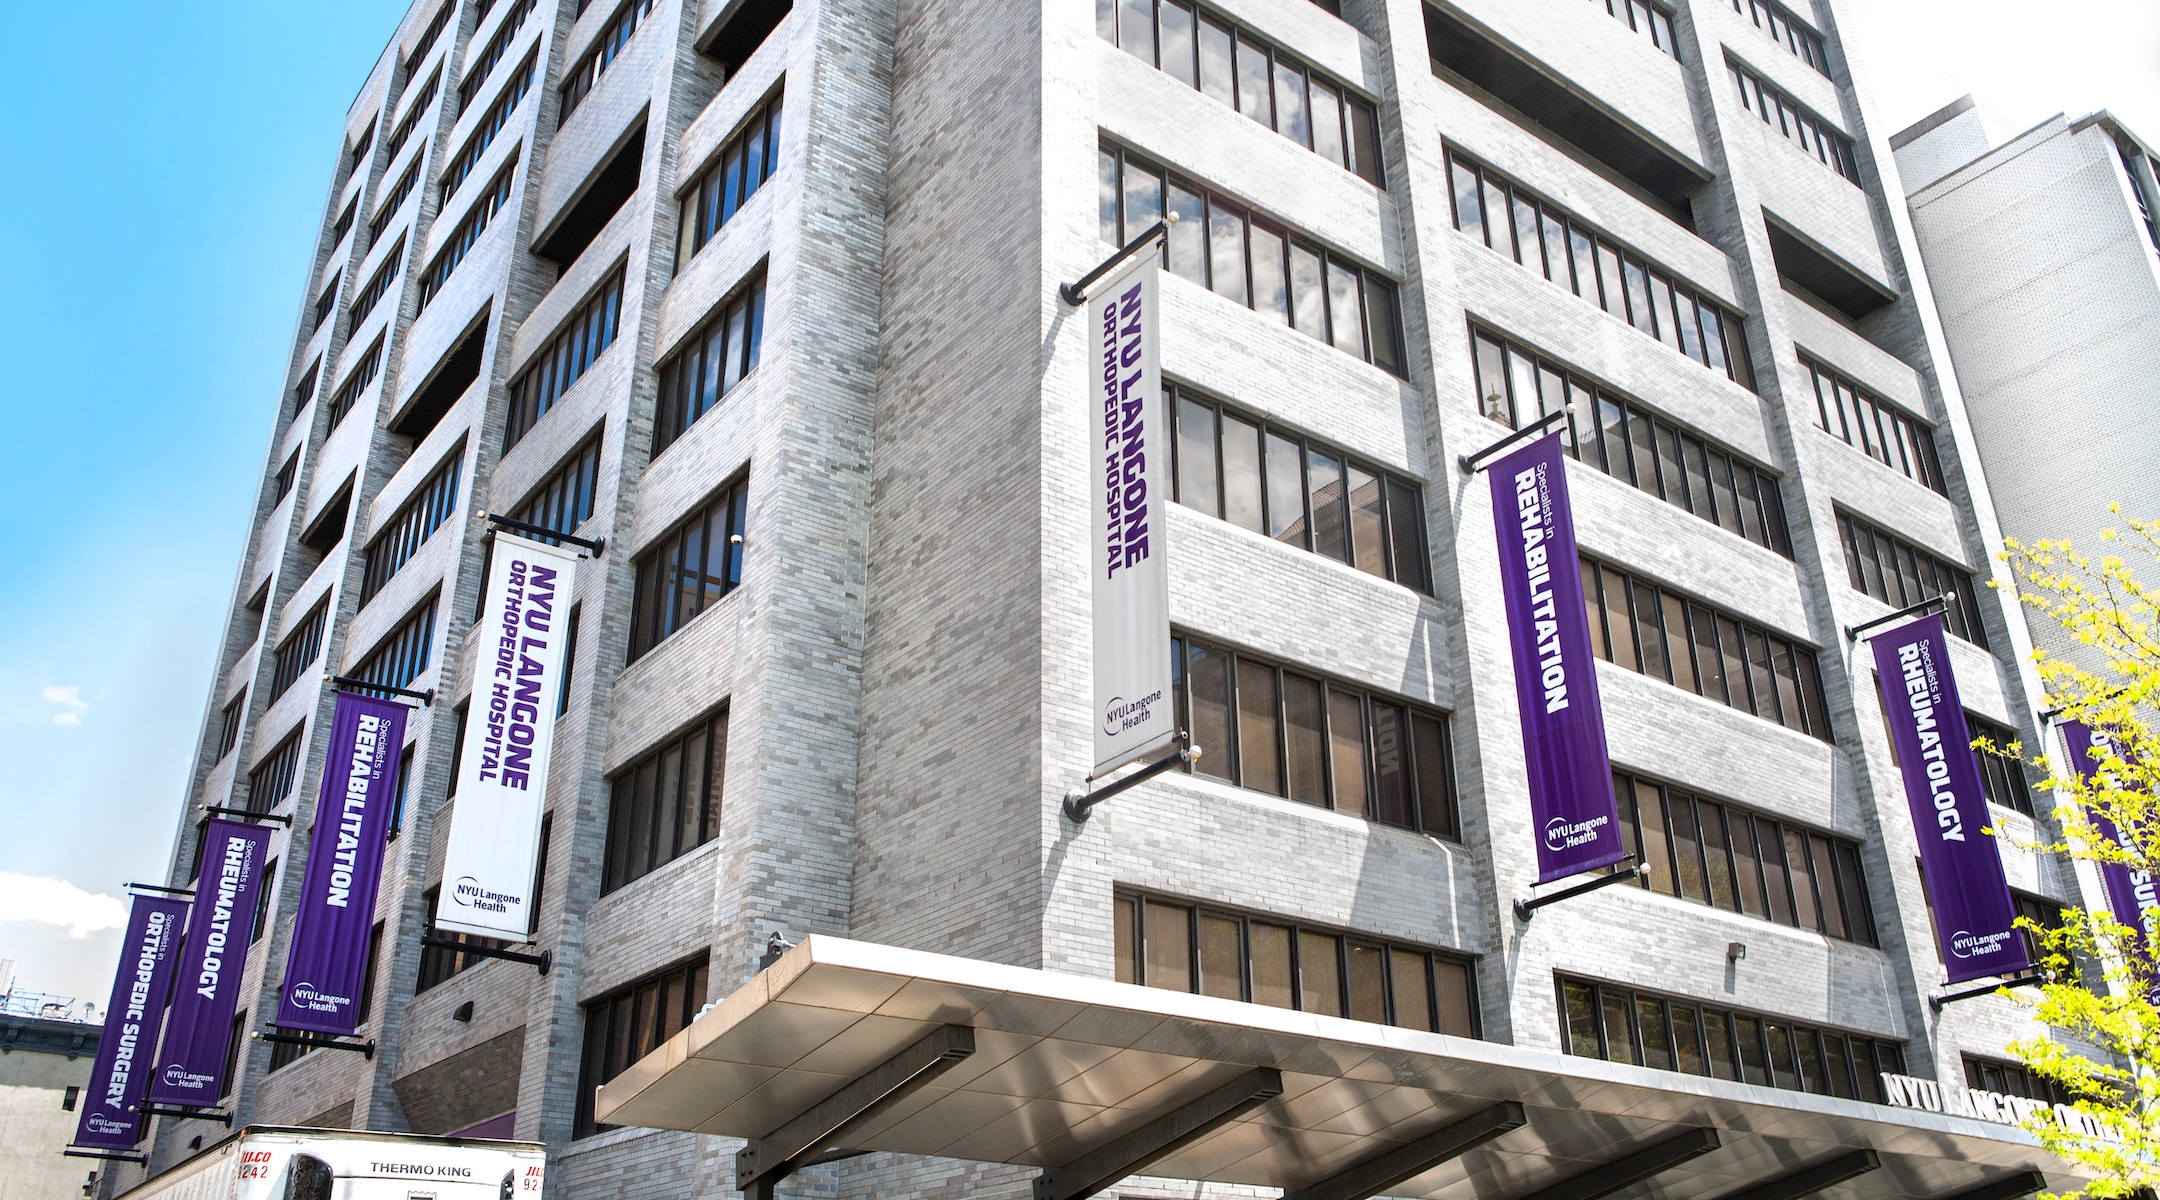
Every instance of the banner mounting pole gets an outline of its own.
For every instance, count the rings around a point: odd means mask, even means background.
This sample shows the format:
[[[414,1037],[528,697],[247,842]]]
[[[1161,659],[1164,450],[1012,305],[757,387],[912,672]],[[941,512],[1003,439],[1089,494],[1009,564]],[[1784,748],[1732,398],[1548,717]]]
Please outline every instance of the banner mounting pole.
[[[2044,984],[2050,980],[2047,975],[2040,973],[2032,973],[1955,992],[1931,994],[1927,997],[1930,1010],[1938,1013],[1945,1005],[1959,1001],[1993,994],[2002,989]]]
[[[1185,763],[1196,761],[1201,757],[1202,749],[1190,745],[1189,733],[1181,730],[1178,736],[1179,748],[1171,754],[1139,770],[1126,775],[1092,793],[1070,792],[1065,796],[1062,807],[1064,815],[1076,824],[1085,824],[1094,806],[1138,784]]]
[[[1845,632],[1849,642],[1856,642],[1867,632],[1909,617],[1918,616],[1939,605],[1946,607],[1957,600],[1958,594],[1955,590],[1949,590],[1938,596],[1920,602],[1875,619],[1846,627]]]
[[[299,1045],[305,1047],[334,1049],[361,1053],[364,1058],[371,1061],[377,1048],[377,1042],[371,1039],[363,1043],[341,1041],[330,1035],[291,1034],[273,1031],[278,1028],[272,1025],[273,1032],[253,1031],[252,1039],[275,1043]]]
[[[267,822],[278,823],[290,829],[293,821],[292,816],[265,812],[259,813],[249,810],[203,804],[198,804],[196,810],[216,815],[247,822]]]
[[[546,537],[590,549],[595,558],[605,551],[606,539],[588,539],[557,531],[544,526],[491,513],[483,512],[480,517],[490,525],[540,537]]]
[[[1646,861],[1552,894],[1532,898],[1528,897],[1518,898],[1512,902],[1517,919],[1528,924],[1537,909],[1623,882],[1632,882],[1651,873],[1651,867]],[[1633,863],[1634,855],[1621,860],[1621,865]]]
[[[425,706],[432,706],[435,695],[435,689],[416,690],[375,683],[352,677],[332,676],[327,678],[326,682],[348,690],[370,692],[417,699]]]
[[[520,963],[536,967],[540,975],[545,976],[551,973],[553,962],[553,950],[542,950],[536,954],[500,949],[424,934],[420,939],[422,946],[457,951],[478,956]]]
[[[1180,219],[1176,213],[1171,213],[1163,220],[1159,220],[1138,236],[1121,247],[1106,260],[1074,282],[1060,285],[1058,294],[1064,302],[1073,307],[1081,307],[1086,301],[1086,289],[1148,243],[1157,239],[1166,239],[1169,227]]]
[[[1572,416],[1575,411],[1575,403],[1569,402],[1559,409],[1472,454],[1458,457],[1458,464],[1465,475],[1475,475],[1483,466],[1486,460],[1516,444],[1541,434],[1547,427],[1564,417]]]

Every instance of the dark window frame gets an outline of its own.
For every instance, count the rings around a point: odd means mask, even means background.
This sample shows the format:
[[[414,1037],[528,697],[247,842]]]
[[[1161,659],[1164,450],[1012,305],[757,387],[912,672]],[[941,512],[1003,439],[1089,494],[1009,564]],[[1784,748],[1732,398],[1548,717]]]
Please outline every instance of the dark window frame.
[[[434,534],[458,514],[458,503],[466,445],[462,437],[432,472],[415,489],[366,547],[358,604],[364,609],[420,551]]]
[[[1836,510],[1838,533],[1846,561],[1850,587],[1894,608],[1903,608],[1956,591],[1956,602],[1943,607],[1946,632],[1983,649],[1990,648],[1977,598],[1978,584],[1974,573],[1959,564],[1941,558],[1869,520],[1841,509]]]
[[[665,736],[609,777],[609,816],[601,866],[601,896],[605,897],[630,886],[717,839],[725,802],[725,760],[729,730],[729,708],[725,705]],[[687,811],[693,787],[698,791],[694,826]],[[693,770],[688,760],[693,751],[700,757]],[[675,794],[669,798],[657,794],[663,786]],[[640,852],[644,862],[631,862],[632,854]]]
[[[626,0],[572,67],[565,71],[558,89],[559,101],[558,130],[569,121],[638,31],[653,8],[654,0]]]
[[[1934,438],[1936,427],[1869,391],[1846,376],[1803,354],[1800,361],[1809,371],[1818,406],[1818,425],[1823,431],[1946,498],[1949,494]]]
[[[1769,37],[1826,78],[1833,78],[1828,59],[1825,39],[1810,24],[1795,17],[1790,9],[1771,0],[1733,0],[1734,12],[1747,17]]]
[[[603,273],[599,281],[515,375],[508,388],[509,403],[505,421],[504,454],[513,447],[556,407],[569,391],[619,339],[626,272],[626,261]]]
[[[641,659],[699,616],[716,608],[740,588],[747,540],[747,494],[749,475],[747,468],[713,491],[704,501],[633,557],[635,572],[626,666]],[[726,530],[720,574],[710,571],[712,540],[722,528]],[[686,572],[683,554],[696,553],[700,558],[694,572]],[[684,574],[695,573],[702,581],[698,588],[684,589]],[[696,549],[691,547],[693,529],[696,534]],[[685,595],[698,597],[686,605]],[[697,610],[684,615],[685,606]]]
[[[597,1090],[690,1023],[703,1009],[711,981],[708,954],[701,952],[580,1004],[584,1022],[577,1101],[572,1133],[573,1140],[617,1127],[596,1122],[593,1105]],[[649,1007],[638,1002],[649,989],[654,1002],[649,1008],[657,1021],[649,1031],[638,1019]],[[663,1011],[661,1005],[675,999],[675,1006]],[[623,1022],[619,1034],[615,1023]]]
[[[762,261],[713,308],[695,331],[683,338],[658,366],[659,383],[648,463],[657,458],[689,432],[700,418],[715,409],[754,375],[762,360],[762,341],[767,312],[767,265]],[[712,361],[716,344],[721,361],[717,365]]]
[[[321,654],[330,596],[325,595],[295,626],[274,650],[270,700],[274,703]]]
[[[1860,175],[1854,140],[1835,124],[1767,82],[1756,71],[1728,52],[1726,58],[1729,79],[1734,83],[1742,106],[1762,120],[1769,128],[1854,186],[1865,188]]]
[[[677,191],[678,224],[674,270],[679,275],[692,260],[776,173],[785,95],[783,78],[750,112],[722,144]]]
[[[249,791],[245,805],[248,812],[260,814],[273,811],[292,796],[300,760],[306,749],[303,739],[305,724],[304,720],[278,742],[273,750],[257,759],[248,771]],[[196,852],[198,869],[202,847],[199,838]]]

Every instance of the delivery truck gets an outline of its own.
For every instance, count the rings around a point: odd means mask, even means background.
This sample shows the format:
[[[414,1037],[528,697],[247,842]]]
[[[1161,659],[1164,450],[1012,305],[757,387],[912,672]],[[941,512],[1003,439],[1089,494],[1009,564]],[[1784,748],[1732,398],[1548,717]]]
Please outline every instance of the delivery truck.
[[[246,1127],[189,1159],[120,1194],[128,1200],[540,1200],[547,1151],[542,1143],[257,1125]]]

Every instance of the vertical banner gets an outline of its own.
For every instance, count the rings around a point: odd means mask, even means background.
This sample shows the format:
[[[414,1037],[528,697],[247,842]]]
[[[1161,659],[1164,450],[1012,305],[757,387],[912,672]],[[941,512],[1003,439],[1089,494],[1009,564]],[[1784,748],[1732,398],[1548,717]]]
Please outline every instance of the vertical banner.
[[[1928,889],[1934,905],[1938,937],[1950,984],[2021,971],[2031,966],[2023,940],[2014,928],[2015,909],[1995,841],[1983,831],[1990,818],[1978,766],[1954,679],[1941,617],[1933,615],[1873,636],[1872,643],[1893,746],[1900,765]]]
[[[1153,253],[1135,257],[1127,266],[1094,286],[1085,311],[1094,337],[1089,408],[1096,467],[1092,512],[1095,711],[1097,715],[1093,778],[1124,764],[1168,749],[1176,736],[1172,683],[1166,551],[1170,443],[1159,369],[1158,260]]]
[[[263,827],[215,818],[204,827],[204,851],[190,923],[180,953],[173,998],[147,1092],[150,1102],[213,1107],[225,1090],[223,1075],[257,902],[269,853],[270,831]]]
[[[2159,974],[2154,967],[2155,948],[2160,945],[2160,900],[2152,875],[2123,863],[2102,862],[2098,864],[2114,920],[2139,934],[2137,945],[2125,949],[2140,956],[2149,978]],[[2090,783],[2099,775],[2101,760],[2117,752],[2109,735],[2071,719],[2060,723],[2069,755],[2080,776]],[[2139,849],[2105,814],[2088,807],[2087,814],[2097,832],[2130,852]],[[2160,1004],[2160,977],[2156,979],[2147,1001]]]
[[[465,737],[434,925],[439,929],[518,942],[528,941],[537,899],[529,894],[534,881],[552,738],[554,709],[563,674],[570,597],[577,553],[497,531],[493,540],[484,606],[469,643],[480,657]]]
[[[1625,859],[1584,597],[1559,432],[1536,440],[1488,467],[1534,825],[1537,831],[1538,883],[1544,883],[1618,862]]]
[[[408,709],[406,705],[342,690],[337,696],[306,869],[296,907],[288,958],[275,1024],[283,1029],[345,1035],[357,1032],[359,996],[363,993],[383,855],[394,805]]]
[[[189,905],[185,900],[135,896],[89,1084],[84,1092],[74,1146],[124,1151],[134,1148],[146,1118],[136,1111],[144,1096],[158,1021],[162,1015]]]

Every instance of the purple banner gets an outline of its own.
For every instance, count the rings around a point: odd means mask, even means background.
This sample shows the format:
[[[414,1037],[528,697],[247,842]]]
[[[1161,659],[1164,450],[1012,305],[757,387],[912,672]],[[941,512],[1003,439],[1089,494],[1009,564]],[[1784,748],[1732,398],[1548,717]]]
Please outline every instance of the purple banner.
[[[1615,863],[1624,856],[1584,600],[1560,435],[1554,432],[1489,467],[1505,604],[1510,632],[1541,884]]]
[[[2139,934],[2137,944],[2124,949],[2141,957],[2141,968],[2154,983],[2147,996],[2149,1001],[2160,1005],[2160,970],[2155,970],[2154,949],[2160,942],[2160,898],[2151,874],[2118,862],[2100,862],[2099,867],[2115,920]],[[2070,757],[2081,777],[2091,784],[2100,773],[2102,761],[2117,753],[2110,736],[2074,720],[2064,720],[2061,726]],[[2088,805],[2086,812],[2097,833],[2136,855],[2142,855],[2138,844],[2123,834],[2105,814]]]
[[[1900,764],[1949,984],[2026,970],[2031,964],[2022,938],[2013,927],[2016,914],[1995,840],[1984,832],[1990,820],[1978,764],[1954,679],[1941,617],[1932,615],[1874,636],[1872,642],[1895,756]]]
[[[266,828],[216,818],[205,826],[203,859],[190,923],[180,954],[173,999],[150,1082],[148,1099],[154,1102],[213,1107],[224,1091],[224,1071],[256,906],[269,851],[270,833]]]
[[[88,1086],[84,1092],[74,1146],[131,1151],[142,1129],[143,1116],[136,1111],[144,1095],[158,1019],[162,1016],[189,906],[185,900],[136,896],[121,948],[121,956]]]
[[[407,706],[343,691],[339,692],[308,857],[275,1024],[281,1028],[341,1035],[357,1032],[359,999],[364,989],[381,862],[394,801]]]

